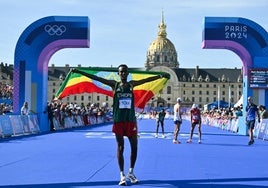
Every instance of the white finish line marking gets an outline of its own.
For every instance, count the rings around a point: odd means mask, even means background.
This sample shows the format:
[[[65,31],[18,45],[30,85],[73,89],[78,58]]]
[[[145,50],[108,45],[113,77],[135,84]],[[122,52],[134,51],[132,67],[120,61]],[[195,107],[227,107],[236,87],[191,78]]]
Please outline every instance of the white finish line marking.
[[[140,139],[173,139],[173,133],[167,133],[165,134],[165,138],[162,138],[162,134],[160,133],[158,134],[158,138],[155,138],[155,133],[151,132],[140,132],[139,134],[138,132],[139,138]],[[114,139],[115,137],[114,133],[110,132],[89,132],[85,134],[86,139],[87,138],[95,138],[110,139]],[[179,134],[179,138],[185,139],[189,138],[189,134]],[[193,136],[195,139],[195,137],[198,138],[198,137],[195,133]]]

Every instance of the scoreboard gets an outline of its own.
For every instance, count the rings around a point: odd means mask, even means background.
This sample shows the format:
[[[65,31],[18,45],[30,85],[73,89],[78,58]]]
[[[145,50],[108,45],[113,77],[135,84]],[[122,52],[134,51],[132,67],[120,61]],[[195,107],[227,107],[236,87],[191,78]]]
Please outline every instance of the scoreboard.
[[[268,68],[266,69],[250,69],[249,72],[249,87],[252,88],[268,89]]]

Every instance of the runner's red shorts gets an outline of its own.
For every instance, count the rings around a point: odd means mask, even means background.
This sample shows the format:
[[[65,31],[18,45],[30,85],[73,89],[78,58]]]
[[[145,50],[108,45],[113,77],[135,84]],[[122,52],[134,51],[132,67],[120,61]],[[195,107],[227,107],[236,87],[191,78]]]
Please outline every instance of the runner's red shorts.
[[[116,134],[117,135],[121,136],[125,136],[130,137],[134,135],[137,135],[137,123],[135,122],[118,122],[113,124],[112,132]]]

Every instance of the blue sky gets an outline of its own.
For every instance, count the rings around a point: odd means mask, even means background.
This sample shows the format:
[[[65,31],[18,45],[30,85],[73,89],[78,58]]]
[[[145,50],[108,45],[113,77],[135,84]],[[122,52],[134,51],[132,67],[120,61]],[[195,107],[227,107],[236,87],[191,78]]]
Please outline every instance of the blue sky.
[[[118,0],[114,1],[108,0],[47,0],[43,1],[29,0],[0,0],[0,8],[1,6],[0,19],[1,28],[0,37],[0,61],[9,64],[14,64],[14,53],[16,44],[21,34],[27,26],[39,19],[48,16],[88,16],[90,20],[90,48],[78,49],[64,49],[55,53],[50,60],[50,65],[61,66],[68,64],[76,67],[79,63],[83,66],[117,66],[122,63],[126,63],[131,67],[143,67],[146,59],[146,52],[151,42],[157,37],[158,25],[161,20],[162,9],[164,12],[164,17],[167,28],[167,38],[171,40],[175,46],[178,54],[178,60],[181,68],[193,68],[198,65],[201,68],[232,68],[236,67],[241,68],[242,64],[240,58],[232,52],[227,50],[211,49],[201,49],[203,23],[202,22],[205,16],[226,17],[241,17],[249,19],[261,25],[264,29],[268,30],[268,0],[262,0],[175,0]]]

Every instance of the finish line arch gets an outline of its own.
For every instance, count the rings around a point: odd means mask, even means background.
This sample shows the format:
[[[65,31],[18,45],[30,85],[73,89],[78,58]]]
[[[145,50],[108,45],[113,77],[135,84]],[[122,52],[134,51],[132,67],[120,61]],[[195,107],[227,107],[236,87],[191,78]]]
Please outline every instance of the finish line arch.
[[[204,26],[203,35],[202,48],[219,49],[227,49],[232,51],[238,55],[242,61],[243,65],[243,109],[244,113],[247,102],[248,96],[252,96],[255,100],[255,104],[256,103],[268,106],[268,35],[266,30],[256,23],[250,20],[244,18],[234,17],[204,17]]]
[[[38,114],[38,119],[41,132],[49,131],[48,119],[46,111],[47,105],[48,67],[48,63],[52,55],[56,52],[64,48],[89,48],[90,24],[88,17],[72,16],[50,16],[38,20],[30,25],[24,30],[19,39],[16,46],[13,79],[14,90],[13,103],[13,109],[15,114],[19,114],[25,100],[29,103],[29,108]]]

